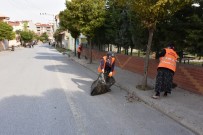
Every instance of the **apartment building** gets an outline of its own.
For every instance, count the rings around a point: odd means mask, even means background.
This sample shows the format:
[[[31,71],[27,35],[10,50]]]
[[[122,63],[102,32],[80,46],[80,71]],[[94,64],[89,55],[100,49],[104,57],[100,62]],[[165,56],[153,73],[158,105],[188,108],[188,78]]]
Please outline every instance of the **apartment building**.
[[[8,21],[8,24],[12,26],[13,27],[13,31],[17,31],[18,30],[23,31],[25,29],[30,30],[36,32],[36,27],[34,23],[30,20],[23,20],[21,21]]]
[[[53,37],[54,27],[54,25],[52,24],[48,24],[38,23],[34,24],[33,22],[29,20],[30,21],[26,20],[22,20],[24,21],[8,21],[8,25],[9,24],[13,27],[13,31],[21,30],[22,32],[25,29],[33,31],[37,34],[40,35],[43,33],[48,33],[46,34],[50,37]]]
[[[36,32],[39,36],[40,35],[43,33],[48,33],[46,34],[50,37],[53,37],[54,29],[54,25],[50,23],[51,24],[47,24],[37,23],[35,24],[36,26]]]
[[[10,19],[9,17],[4,15],[0,13],[0,21],[4,21],[4,22]]]

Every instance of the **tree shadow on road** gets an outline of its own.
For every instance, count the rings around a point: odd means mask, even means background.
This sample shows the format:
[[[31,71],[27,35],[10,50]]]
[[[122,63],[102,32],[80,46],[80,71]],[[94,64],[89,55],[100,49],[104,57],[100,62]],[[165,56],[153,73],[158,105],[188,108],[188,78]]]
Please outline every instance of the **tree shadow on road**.
[[[64,135],[72,132],[73,133],[76,131],[74,124],[75,126],[74,120],[70,111],[70,107],[67,103],[65,93],[62,89],[51,89],[53,90],[48,90],[41,95],[37,96],[28,96],[24,95],[16,96],[12,96],[1,99],[0,104],[0,134],[3,135],[42,135],[46,134],[53,135]]]

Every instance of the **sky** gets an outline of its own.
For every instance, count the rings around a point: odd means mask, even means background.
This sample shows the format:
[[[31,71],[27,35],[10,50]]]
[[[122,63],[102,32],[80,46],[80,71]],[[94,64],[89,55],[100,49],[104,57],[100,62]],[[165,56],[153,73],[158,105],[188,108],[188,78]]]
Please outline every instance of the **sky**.
[[[10,17],[10,21],[14,21],[31,20],[35,23],[53,23],[54,21],[54,16],[58,14],[59,14],[59,12],[64,10],[65,8],[65,0],[0,0],[0,14]],[[45,13],[48,15],[43,15],[41,14]]]

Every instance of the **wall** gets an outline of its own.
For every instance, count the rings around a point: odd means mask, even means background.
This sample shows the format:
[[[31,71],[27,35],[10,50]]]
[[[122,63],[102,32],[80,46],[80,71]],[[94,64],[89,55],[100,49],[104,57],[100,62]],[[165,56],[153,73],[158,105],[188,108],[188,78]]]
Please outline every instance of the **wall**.
[[[189,91],[203,95],[203,67],[193,66],[194,65],[180,64],[178,62],[177,66],[177,70],[174,77],[174,82],[181,88]],[[129,56],[121,54],[117,54],[115,55],[116,59],[116,66],[117,66],[123,69],[143,75],[144,71],[144,59],[139,57],[133,56]],[[157,73],[156,69],[159,62],[160,61],[152,59],[149,61],[148,76],[149,78],[154,79],[156,78],[156,73]],[[101,52],[94,50],[92,52],[93,56],[93,60],[97,60],[101,58],[102,56],[106,55],[106,52]],[[89,59],[90,53],[89,49],[84,48],[82,55],[84,55],[88,57]]]
[[[5,50],[4,45],[2,41],[0,41],[0,51],[1,51]]]
[[[9,40],[9,47],[16,46],[20,46],[20,42],[15,40]]]

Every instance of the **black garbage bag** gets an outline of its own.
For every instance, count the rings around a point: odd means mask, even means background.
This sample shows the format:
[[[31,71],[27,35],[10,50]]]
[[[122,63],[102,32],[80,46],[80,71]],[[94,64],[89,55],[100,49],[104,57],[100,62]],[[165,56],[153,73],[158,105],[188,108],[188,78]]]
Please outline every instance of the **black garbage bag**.
[[[172,85],[172,87],[173,89],[177,87],[177,84],[173,82]]]
[[[94,81],[91,86],[91,96],[103,94],[109,91],[109,88],[107,84],[106,85],[105,77],[103,73],[100,73],[97,79],[97,80]]]

